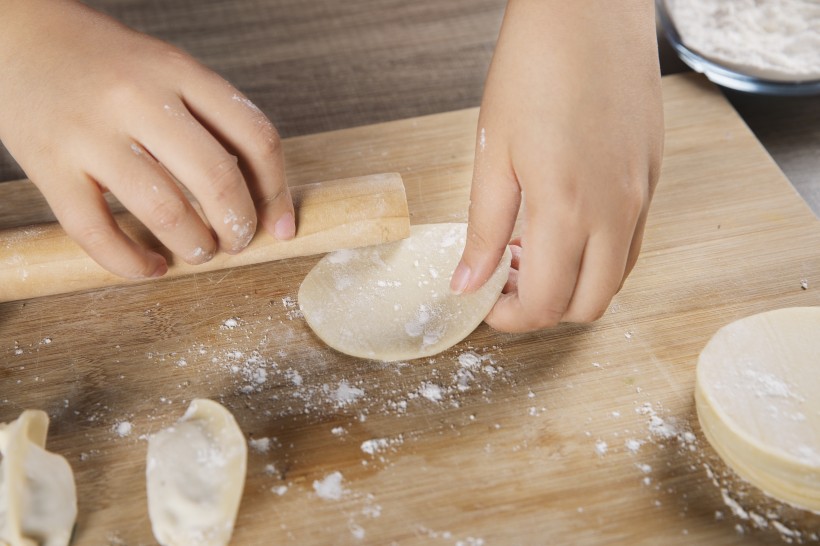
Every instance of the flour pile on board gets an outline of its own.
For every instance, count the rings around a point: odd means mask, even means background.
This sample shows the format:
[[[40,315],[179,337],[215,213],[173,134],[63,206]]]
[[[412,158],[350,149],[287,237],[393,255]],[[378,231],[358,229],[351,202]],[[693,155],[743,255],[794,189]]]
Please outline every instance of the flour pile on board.
[[[401,434],[394,438],[376,438],[364,441],[360,446],[361,451],[373,457],[378,457],[381,462],[387,462],[385,456],[386,452],[390,451],[395,452],[398,446],[401,446],[404,442],[404,436]]]
[[[343,476],[339,471],[335,471],[321,480],[315,480],[313,483],[313,489],[319,497],[325,500],[340,500],[346,492],[342,484],[343,482]]]
[[[634,410],[642,415],[648,416],[649,420],[649,430],[651,435],[655,437],[667,440],[676,437],[679,433],[673,422],[665,420],[659,416],[651,404],[647,402]]]
[[[347,381],[342,380],[333,393],[332,398],[335,402],[337,407],[340,407],[348,405],[363,397],[365,393],[363,389],[350,385]]]
[[[127,421],[121,421],[115,424],[114,430],[119,437],[124,437],[129,436],[132,432],[133,427],[131,422]]]
[[[248,440],[249,446],[255,451],[259,453],[267,453],[271,448],[272,442],[271,438],[265,437],[259,438],[252,438]]]

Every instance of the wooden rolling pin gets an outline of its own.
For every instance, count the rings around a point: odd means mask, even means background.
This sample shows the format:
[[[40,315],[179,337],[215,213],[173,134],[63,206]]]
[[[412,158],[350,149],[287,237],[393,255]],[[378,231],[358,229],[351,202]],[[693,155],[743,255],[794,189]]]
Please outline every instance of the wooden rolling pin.
[[[236,267],[286,258],[317,254],[343,248],[353,248],[383,243],[407,237],[409,233],[409,215],[403,182],[399,174],[387,173],[291,187],[296,213],[297,230],[295,238],[289,241],[278,241],[260,228],[248,247],[236,256],[220,252],[209,262],[199,265],[190,265],[171,254],[134,216],[121,212],[115,216],[123,231],[137,242],[153,249],[167,258],[169,268],[165,278]],[[0,230],[0,302],[18,300],[96,288],[140,282],[118,277],[99,266],[68,236],[57,223]]]

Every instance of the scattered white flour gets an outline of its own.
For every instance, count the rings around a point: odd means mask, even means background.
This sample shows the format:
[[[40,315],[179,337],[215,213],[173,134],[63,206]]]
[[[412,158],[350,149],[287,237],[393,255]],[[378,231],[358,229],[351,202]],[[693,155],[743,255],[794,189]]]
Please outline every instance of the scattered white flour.
[[[608,450],[608,443],[602,440],[598,440],[595,444],[595,450],[598,455],[599,456],[605,456]]]
[[[666,421],[657,414],[651,404],[647,402],[640,407],[636,408],[636,412],[649,417],[649,430],[652,435],[665,439],[669,439],[677,436],[678,432],[674,425]]]
[[[321,480],[317,480],[313,482],[313,489],[320,498],[327,500],[340,500],[346,491],[342,486],[343,478],[342,474],[338,471],[335,471]]]
[[[290,382],[294,386],[298,387],[302,385],[303,381],[301,374],[297,371],[292,369],[285,370],[285,376]]]
[[[625,442],[625,446],[627,450],[634,454],[639,451],[644,442],[640,440],[634,439],[627,439]]]
[[[348,522],[348,527],[350,531],[354,538],[360,540],[364,539],[366,533],[364,529],[359,525],[352,521]]]
[[[473,371],[477,371],[480,367],[482,361],[482,357],[472,351],[468,351],[463,353],[458,356],[458,361],[461,367],[468,370]]]
[[[666,0],[680,38],[687,47],[718,63],[750,75],[780,81],[820,80],[820,2],[809,0]]]
[[[276,362],[266,358],[256,351],[246,354],[239,350],[229,350],[220,355],[212,357],[211,362],[237,376],[237,379],[243,383],[239,390],[242,394],[250,394],[256,392],[261,392],[268,379],[268,374],[278,368]]]
[[[133,427],[131,422],[125,421],[121,421],[114,426],[114,430],[119,437],[124,437],[129,436],[132,432]]]
[[[298,303],[292,296],[287,296],[281,299],[283,306],[286,310],[286,315],[289,320],[295,320],[293,319],[303,318],[303,312],[298,308]]]
[[[382,507],[377,504],[368,504],[363,507],[361,512],[365,516],[373,519],[377,518],[381,516]],[[373,495],[368,495],[368,501],[373,501]]]
[[[724,487],[720,491],[724,504],[731,509],[732,513],[737,517],[744,520],[748,520],[749,518],[748,512],[734,499],[730,495],[728,491]]]
[[[464,538],[466,539],[456,541],[454,546],[484,546],[485,542],[483,538],[469,537]]]
[[[783,524],[777,520],[771,520],[772,526],[780,533],[782,537],[791,538],[799,538],[801,534],[799,531],[790,528]],[[814,537],[814,542],[818,538]]]
[[[370,455],[374,455],[378,452],[385,450],[389,447],[389,441],[385,438],[380,438],[378,439],[373,439],[365,441],[361,445],[361,450],[366,453]]]
[[[281,486],[275,486],[271,488],[272,492],[279,496],[283,496],[288,490],[288,486],[284,485],[279,485]]]
[[[270,450],[271,446],[271,438],[263,437],[258,439],[254,438],[249,439],[249,446],[255,451],[259,453],[266,453]]]
[[[391,439],[387,438],[378,438],[365,441],[361,445],[361,450],[369,455],[374,456],[396,446],[403,444],[404,440],[403,434]]]
[[[335,400],[337,407],[340,407],[348,405],[365,395],[363,390],[357,387],[349,385],[348,381],[341,380],[333,395],[333,399]]]
[[[430,382],[424,382],[419,389],[419,395],[433,402],[438,402],[442,400],[442,390],[440,386]]]
[[[231,330],[239,327],[240,323],[240,319],[236,317],[232,317],[225,320],[222,324],[222,328]]]

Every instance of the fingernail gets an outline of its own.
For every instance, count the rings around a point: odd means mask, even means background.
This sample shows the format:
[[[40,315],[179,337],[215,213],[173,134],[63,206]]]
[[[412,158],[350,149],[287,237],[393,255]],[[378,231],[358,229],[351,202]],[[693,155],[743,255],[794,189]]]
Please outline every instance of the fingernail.
[[[461,261],[455,270],[452,276],[450,286],[452,292],[457,295],[462,294],[467,287],[470,279],[471,269]]]
[[[276,222],[274,226],[274,236],[279,240],[287,240],[292,239],[295,235],[295,220],[292,213],[288,212],[280,217]]]

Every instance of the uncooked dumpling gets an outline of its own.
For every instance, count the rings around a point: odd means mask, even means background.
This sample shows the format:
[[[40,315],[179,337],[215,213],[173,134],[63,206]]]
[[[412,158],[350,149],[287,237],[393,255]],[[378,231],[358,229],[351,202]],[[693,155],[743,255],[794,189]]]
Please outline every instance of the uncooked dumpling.
[[[458,262],[466,240],[466,223],[448,223],[412,226],[409,239],[377,246],[337,251],[323,257],[304,279],[298,294],[299,304],[309,325],[320,339],[338,351],[357,357],[391,361],[424,357],[438,353],[461,341],[479,325],[495,304],[508,278],[511,255],[508,248],[489,281],[475,293],[459,295],[452,294],[449,287],[450,276]]]
[[[801,307],[776,310],[743,318],[720,329],[702,351],[698,363],[695,395],[699,420],[706,437],[727,464],[742,477],[772,496],[802,508],[820,512],[820,381],[820,308]]]
[[[218,403],[205,399],[194,399],[179,422],[152,436],[149,440],[146,474],[149,514],[155,539],[163,546],[224,546],[230,541],[245,481],[247,452],[245,438],[231,413]]]
[[[47,414],[39,410],[25,410],[15,422],[7,424],[0,423],[0,508],[0,543],[12,546],[65,546],[69,544],[77,514],[76,490],[73,473],[69,464],[62,456],[46,451],[45,446],[49,421]]]

